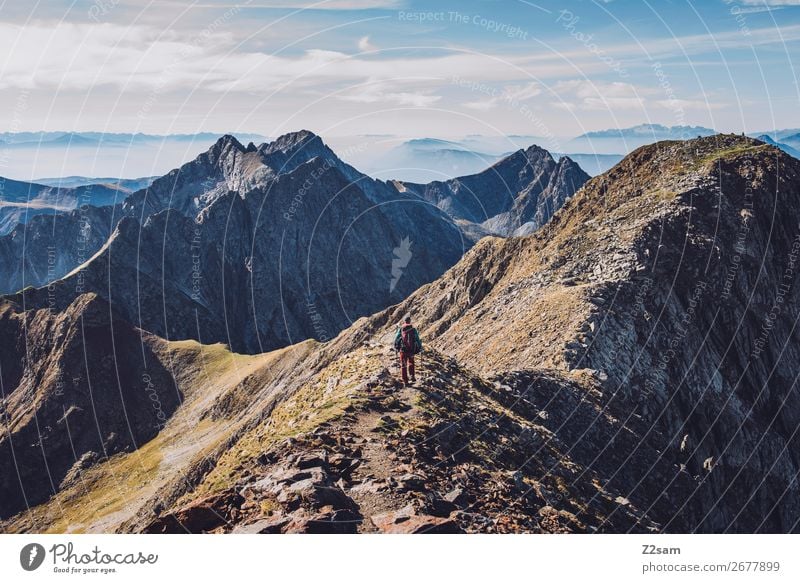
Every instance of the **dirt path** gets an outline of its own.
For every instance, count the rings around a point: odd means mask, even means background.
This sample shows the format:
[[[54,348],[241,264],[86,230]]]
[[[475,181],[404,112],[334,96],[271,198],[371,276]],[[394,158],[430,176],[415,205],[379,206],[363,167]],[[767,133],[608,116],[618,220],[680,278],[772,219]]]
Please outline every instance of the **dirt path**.
[[[359,528],[359,532],[373,532],[377,530],[369,517],[376,514],[400,509],[408,504],[408,500],[394,490],[397,476],[410,470],[397,459],[397,455],[388,451],[381,433],[382,428],[391,426],[418,413],[414,405],[421,382],[419,373],[416,387],[403,386],[399,378],[399,368],[390,356],[383,362],[394,378],[393,385],[380,385],[372,397],[376,404],[396,400],[394,408],[398,411],[383,412],[373,410],[359,415],[349,430],[362,450],[363,464],[357,468],[352,477],[353,486],[347,493],[357,503],[364,520]]]

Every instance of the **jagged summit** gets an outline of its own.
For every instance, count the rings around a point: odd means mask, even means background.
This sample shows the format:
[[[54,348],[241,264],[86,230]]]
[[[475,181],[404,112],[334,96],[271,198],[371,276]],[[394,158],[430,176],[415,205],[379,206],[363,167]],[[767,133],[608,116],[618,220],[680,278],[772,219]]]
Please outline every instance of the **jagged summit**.
[[[245,148],[233,134],[225,134],[218,139],[209,149],[209,152],[214,152],[219,153],[228,149],[231,148],[235,149],[241,152],[245,151]]]
[[[533,144],[528,147],[520,150],[527,158],[532,159],[549,156],[552,159],[552,156],[549,151],[536,144]]]
[[[442,182],[437,181],[424,185],[402,183],[404,188],[418,194],[458,219],[474,223],[486,232],[502,235],[519,235],[532,232],[544,225],[556,210],[587,181],[590,177],[572,162],[556,162],[548,151],[536,145],[519,150],[479,173]],[[562,179],[565,165],[572,167],[569,180]]]
[[[526,148],[521,148],[509,154],[503,158],[495,162],[488,168],[472,176],[478,176],[492,174],[503,174],[505,168],[513,168],[518,169],[528,163],[533,164],[549,163],[550,161],[555,162],[550,152],[536,144],[532,144]]]
[[[343,162],[322,140],[319,136],[307,130],[284,134],[272,142],[263,144],[258,149],[262,157],[262,162],[271,168],[277,174],[289,172],[298,166],[316,158],[324,160],[328,166],[334,166],[350,178],[354,179],[362,175],[357,171]]]
[[[310,147],[317,144],[324,146],[320,137],[311,131],[303,129],[298,131],[290,132],[283,134],[271,142],[265,142],[256,147],[257,149],[269,153],[277,151],[281,151],[285,152],[300,147]],[[241,152],[247,151],[251,148],[245,146],[232,134],[224,134],[209,148],[209,152],[221,152],[229,148],[233,148]]]
[[[303,129],[295,132],[290,132],[282,135],[270,143],[261,144],[261,150],[269,153],[277,151],[283,151],[284,153],[297,148],[315,148],[326,147],[319,136],[308,130]]]
[[[264,143],[257,147],[251,143],[245,147],[233,134],[227,134],[221,137],[203,154],[198,159],[206,158],[212,166],[218,166],[224,171],[230,171],[238,162],[240,166],[249,166],[251,172],[256,172],[260,164],[272,169],[271,175],[290,171],[300,164],[318,156],[323,156],[330,159],[338,159],[333,151],[326,146],[319,136],[307,130],[287,133],[270,142]],[[258,152],[260,156],[254,156]]]

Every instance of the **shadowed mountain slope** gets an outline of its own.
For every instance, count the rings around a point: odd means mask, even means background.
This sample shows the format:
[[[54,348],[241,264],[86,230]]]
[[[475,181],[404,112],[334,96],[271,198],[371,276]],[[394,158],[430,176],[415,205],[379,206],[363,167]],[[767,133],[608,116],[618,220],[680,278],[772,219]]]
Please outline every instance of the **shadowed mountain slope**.
[[[590,177],[568,157],[563,155],[557,163],[550,153],[536,145],[524,150],[520,150],[498,162],[483,172],[442,182],[436,181],[425,185],[409,183],[397,183],[398,188],[413,191],[444,210],[454,218],[478,224],[491,233],[503,235],[522,235],[531,233],[546,223],[550,218]]]

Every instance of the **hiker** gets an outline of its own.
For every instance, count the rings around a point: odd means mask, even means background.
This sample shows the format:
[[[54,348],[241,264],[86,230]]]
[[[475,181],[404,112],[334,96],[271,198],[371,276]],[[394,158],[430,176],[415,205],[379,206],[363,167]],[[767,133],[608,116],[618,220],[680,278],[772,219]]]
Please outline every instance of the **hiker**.
[[[415,382],[415,370],[414,355],[418,353],[422,350],[422,344],[417,330],[412,326],[410,317],[406,317],[403,325],[397,331],[394,342],[394,349],[399,352],[399,356],[403,382],[408,386],[410,377],[411,383]]]

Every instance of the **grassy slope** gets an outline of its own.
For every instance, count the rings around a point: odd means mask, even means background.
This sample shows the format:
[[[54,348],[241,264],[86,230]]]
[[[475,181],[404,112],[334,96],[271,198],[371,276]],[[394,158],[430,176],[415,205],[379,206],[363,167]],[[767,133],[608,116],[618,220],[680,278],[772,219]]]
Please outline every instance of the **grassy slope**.
[[[254,383],[267,392],[271,386],[270,380],[285,372],[287,365],[307,352],[313,343],[307,342],[280,350],[255,356],[234,354],[221,344],[203,346],[194,341],[179,341],[169,342],[149,337],[164,365],[174,371],[176,382],[184,397],[183,404],[158,435],[135,451],[117,455],[85,471],[76,485],[60,492],[48,502],[9,520],[3,527],[4,531],[85,532],[108,532],[133,515],[145,501],[161,487],[180,476],[193,463],[211,454],[247,421],[253,410],[246,407],[237,411],[230,403],[243,386]],[[249,400],[256,409],[265,400]]]

